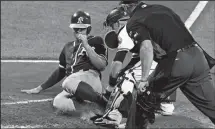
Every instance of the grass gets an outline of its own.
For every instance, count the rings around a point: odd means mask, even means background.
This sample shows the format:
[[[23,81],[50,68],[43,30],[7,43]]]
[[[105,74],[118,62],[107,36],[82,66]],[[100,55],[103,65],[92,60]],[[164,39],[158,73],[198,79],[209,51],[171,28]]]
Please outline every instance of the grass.
[[[69,41],[73,40],[72,30],[69,28],[70,20],[72,13],[78,10],[80,5],[84,5],[79,9],[84,9],[88,7],[86,6],[90,4],[90,8],[86,9],[92,16],[92,24],[93,28],[92,33],[101,31],[102,19],[106,12],[111,9],[116,2],[108,2],[109,7],[105,5],[104,1],[93,2],[69,1],[65,2],[47,1],[42,2],[38,1],[27,1],[23,2],[19,1],[9,2],[4,1],[2,4],[2,9],[1,13],[2,17],[2,40],[1,38],[2,46],[2,56],[10,58],[37,58],[41,59],[46,58],[52,58],[57,59],[61,50],[63,47],[63,45]],[[98,10],[100,11],[94,11],[94,9]]]
[[[118,1],[1,1],[1,59],[58,59],[59,54],[63,47],[63,45],[70,41],[74,40],[73,36],[72,31],[69,27],[71,15],[78,10],[85,10],[91,14],[92,18],[92,35],[99,35],[103,37],[105,33],[103,29],[102,24],[106,16],[112,8],[114,8],[118,3]],[[148,3],[157,3],[165,5],[170,7],[178,13],[184,21],[185,21],[195,6],[197,2],[187,1],[180,2],[180,1],[173,2],[157,1],[148,1]]]

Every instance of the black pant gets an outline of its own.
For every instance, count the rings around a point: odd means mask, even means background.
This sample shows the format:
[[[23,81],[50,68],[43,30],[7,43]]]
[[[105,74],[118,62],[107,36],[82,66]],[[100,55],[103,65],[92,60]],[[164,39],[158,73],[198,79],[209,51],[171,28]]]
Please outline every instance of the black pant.
[[[177,91],[175,91],[165,99],[164,102],[176,102]]]
[[[176,102],[177,91],[176,90],[166,98],[163,102]],[[153,79],[154,77],[154,75],[156,71],[154,71],[150,76],[148,79],[150,83]]]
[[[164,100],[170,95],[174,92],[175,92],[177,88],[180,88],[183,93],[193,105],[199,109],[202,113],[209,117],[209,118],[215,125],[215,88],[212,83],[212,80],[210,74],[210,69],[201,49],[200,48],[195,46],[185,50],[185,51],[178,52],[178,53],[173,65],[170,76],[166,77],[165,78],[163,72],[164,67],[163,69],[158,63],[156,70],[155,68],[154,80],[149,84],[153,84],[153,91],[161,95],[162,100]]]

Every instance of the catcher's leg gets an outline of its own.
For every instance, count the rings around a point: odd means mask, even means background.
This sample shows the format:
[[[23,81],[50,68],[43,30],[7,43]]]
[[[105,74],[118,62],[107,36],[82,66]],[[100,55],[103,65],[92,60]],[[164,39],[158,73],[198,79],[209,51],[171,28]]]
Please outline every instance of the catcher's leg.
[[[64,112],[68,112],[76,110],[75,109],[75,107],[72,99],[68,97],[72,96],[70,94],[63,90],[63,91],[56,96],[53,101],[53,106],[59,110]]]

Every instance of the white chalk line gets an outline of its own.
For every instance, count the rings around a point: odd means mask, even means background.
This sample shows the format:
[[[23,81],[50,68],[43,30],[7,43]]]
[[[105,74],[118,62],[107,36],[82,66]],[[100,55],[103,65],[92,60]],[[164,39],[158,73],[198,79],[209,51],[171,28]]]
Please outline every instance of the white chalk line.
[[[43,128],[46,126],[42,125],[1,125],[1,128]],[[55,127],[59,126],[59,124],[54,124],[51,126]]]
[[[209,1],[199,1],[197,5],[191,14],[185,22],[185,25],[189,30],[190,28],[196,20],[203,10],[208,2]],[[1,60],[2,63],[6,63],[10,62],[19,63],[17,62],[24,63],[57,63],[60,61],[56,60]],[[11,102],[3,103],[0,105],[6,105],[21,104],[25,104],[35,102],[41,102],[50,101],[53,99],[43,99],[41,100],[29,100],[25,101]],[[156,66],[156,63],[153,64],[155,65],[151,67],[154,67]]]
[[[57,60],[1,60],[2,63],[59,63],[59,61]]]
[[[49,99],[34,100],[18,101],[16,102],[7,102],[1,103],[1,107],[3,105],[9,105],[22,104],[26,104],[33,103],[44,102],[51,101],[54,99],[52,98],[47,98]]]
[[[26,126],[22,125],[23,126],[17,125],[1,125],[1,128],[42,128],[44,126],[40,125],[24,125]]]
[[[199,1],[197,5],[191,14],[188,18],[185,23],[185,25],[189,30],[190,28],[199,16],[205,7],[207,5],[208,1]]]

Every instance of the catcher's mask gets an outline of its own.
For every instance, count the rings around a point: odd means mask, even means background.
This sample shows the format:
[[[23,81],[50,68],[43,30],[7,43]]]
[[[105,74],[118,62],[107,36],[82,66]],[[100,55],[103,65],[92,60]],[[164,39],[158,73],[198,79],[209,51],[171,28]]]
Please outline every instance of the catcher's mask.
[[[117,23],[119,24],[119,21],[124,21],[129,19],[129,18],[124,8],[120,6],[121,7],[114,8],[107,16],[104,23],[103,24],[104,27],[110,26],[113,30],[114,29],[113,26],[113,25]]]
[[[137,3],[141,0],[121,0],[119,4],[132,4]]]
[[[82,11],[78,11],[74,13],[71,18],[71,22],[69,27],[73,29],[74,29],[75,32],[77,32],[77,30],[83,29],[87,29],[87,34],[89,34],[91,30],[91,18],[89,14],[89,13]]]
[[[103,24],[104,27],[110,26],[111,28],[113,25],[114,24],[123,19],[124,19],[128,20],[129,18],[129,13],[127,12],[132,12],[129,9],[134,6],[135,6],[141,1],[137,0],[121,0],[119,3],[118,7],[117,7],[112,10],[111,11],[106,18],[105,22]]]
[[[106,46],[111,49],[122,48],[123,50],[123,47],[126,47],[126,49],[132,49],[134,46],[133,40],[130,37],[127,32],[126,25],[120,29],[117,35],[116,31],[113,30],[109,32],[106,34],[104,39],[105,41]]]

